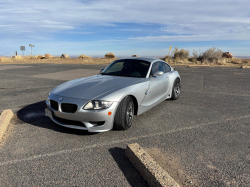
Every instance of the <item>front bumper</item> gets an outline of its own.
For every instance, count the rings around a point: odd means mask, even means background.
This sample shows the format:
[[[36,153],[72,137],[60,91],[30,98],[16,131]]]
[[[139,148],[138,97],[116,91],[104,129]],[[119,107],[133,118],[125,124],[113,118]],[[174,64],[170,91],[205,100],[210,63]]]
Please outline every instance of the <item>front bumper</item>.
[[[87,130],[90,132],[102,132],[110,130],[113,128],[113,124],[115,112],[117,107],[119,103],[117,102],[113,102],[113,103],[109,108],[101,110],[83,110],[82,107],[90,100],[77,99],[58,96],[59,95],[50,94],[46,102],[47,107],[52,113],[51,119],[56,123],[62,126],[70,128],[83,130]],[[67,113],[62,111],[61,106],[62,103],[66,103],[75,104],[77,105],[77,109],[75,113]],[[54,100],[54,101],[58,102],[58,110],[55,110],[55,109],[51,107],[50,100]],[[62,102],[58,99],[63,98]],[[111,115],[107,115],[111,113]]]

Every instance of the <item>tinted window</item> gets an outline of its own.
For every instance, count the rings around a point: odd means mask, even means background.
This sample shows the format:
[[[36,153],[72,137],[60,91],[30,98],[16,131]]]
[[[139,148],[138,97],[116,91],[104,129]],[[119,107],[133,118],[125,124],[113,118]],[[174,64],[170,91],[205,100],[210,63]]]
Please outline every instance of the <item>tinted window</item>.
[[[124,60],[119,60],[115,61],[106,68],[101,74],[106,75],[124,76],[133,77],[138,77],[145,78],[149,69],[150,65],[150,63],[146,61],[141,60],[129,59],[122,59]]]
[[[164,72],[165,74],[165,70],[164,63],[162,62],[155,62],[152,66],[151,70],[151,74],[152,76],[155,72],[160,71]]]
[[[104,72],[106,73],[113,73],[122,71],[123,65],[124,62],[118,62],[116,63],[115,63],[109,68]]]
[[[171,70],[170,66],[165,63],[164,62],[165,67],[165,71],[166,73],[170,71],[171,71]]]

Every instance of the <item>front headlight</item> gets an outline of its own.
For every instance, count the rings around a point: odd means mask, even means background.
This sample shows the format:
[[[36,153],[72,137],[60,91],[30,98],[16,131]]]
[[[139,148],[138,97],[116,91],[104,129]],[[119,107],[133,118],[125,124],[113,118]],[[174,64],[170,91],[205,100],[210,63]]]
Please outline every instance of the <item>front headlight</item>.
[[[85,110],[97,110],[109,108],[112,104],[114,102],[109,101],[93,100],[89,101],[83,108]]]

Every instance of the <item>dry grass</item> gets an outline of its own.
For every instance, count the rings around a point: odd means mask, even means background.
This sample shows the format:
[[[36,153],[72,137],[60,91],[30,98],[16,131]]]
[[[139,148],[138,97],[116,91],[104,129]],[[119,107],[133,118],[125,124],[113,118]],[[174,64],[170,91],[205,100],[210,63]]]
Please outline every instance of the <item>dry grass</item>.
[[[174,49],[171,56],[167,55],[163,58],[162,59],[172,65],[202,65],[221,66],[231,66],[235,67],[246,66],[250,66],[250,59],[232,58],[222,58],[223,52],[217,48],[213,47],[204,52],[199,51],[199,54],[198,52],[194,50],[193,52],[193,56],[189,58],[189,52],[186,50],[182,49],[180,50],[177,48]]]
[[[250,59],[233,58],[231,59],[222,58],[222,59],[217,61],[213,63],[208,63],[209,65],[214,66],[220,66],[233,67],[250,66]],[[198,58],[192,57],[182,60],[178,58],[176,59],[175,59],[171,57],[167,56],[161,59],[164,60],[171,65],[175,66],[176,65],[206,65],[206,63],[201,63],[203,62],[196,59]]]
[[[246,66],[250,66],[250,59],[243,59],[237,58],[234,58],[230,59],[225,59],[225,63],[227,64],[240,65]]]
[[[27,56],[20,58],[14,58],[0,57],[0,64],[23,64],[42,63],[46,63],[67,64],[109,64],[115,60],[119,59],[117,58],[110,58],[112,59],[106,58],[76,58],[62,59],[59,57],[54,57],[51,59],[39,59],[43,56]],[[246,66],[250,66],[250,59],[246,59],[234,58],[231,59],[223,58],[213,63],[208,63],[212,66],[228,66],[237,67]],[[205,64],[197,57],[190,57],[182,59],[179,57],[173,58],[173,56],[168,56],[168,55],[163,58],[162,59],[169,63],[171,65],[193,65],[195,64],[200,65]]]
[[[50,59],[42,59],[34,57],[27,57],[29,56],[20,59],[16,59],[4,57],[0,57],[0,64],[23,64],[42,63],[49,63],[68,64],[109,64],[115,60],[117,60],[117,58],[110,59],[100,58],[70,58],[62,59],[59,57],[54,57]]]
[[[11,59],[6,57],[0,57],[0,63],[11,61]]]
[[[90,58],[90,56],[83,55],[79,55],[81,56],[78,56],[78,58]]]

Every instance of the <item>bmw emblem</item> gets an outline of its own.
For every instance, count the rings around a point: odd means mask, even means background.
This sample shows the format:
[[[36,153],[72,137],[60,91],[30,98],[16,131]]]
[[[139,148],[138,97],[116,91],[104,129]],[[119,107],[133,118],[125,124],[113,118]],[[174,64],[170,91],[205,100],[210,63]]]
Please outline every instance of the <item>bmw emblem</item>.
[[[59,101],[62,101],[63,99],[64,98],[60,98]]]

